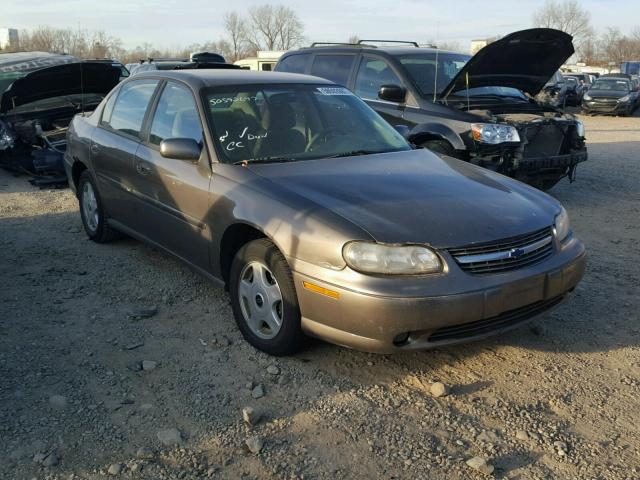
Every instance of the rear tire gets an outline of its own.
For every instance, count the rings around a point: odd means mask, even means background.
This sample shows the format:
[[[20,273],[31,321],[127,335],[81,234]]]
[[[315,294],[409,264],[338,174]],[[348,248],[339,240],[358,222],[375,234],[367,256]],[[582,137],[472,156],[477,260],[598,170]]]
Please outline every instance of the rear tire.
[[[263,238],[248,242],[238,251],[232,263],[229,282],[229,290],[232,308],[236,322],[244,338],[254,347],[271,355],[278,356],[289,355],[300,349],[305,344],[305,337],[301,329],[301,316],[292,275],[284,256],[270,240]]]
[[[100,243],[106,243],[114,240],[120,237],[120,233],[109,226],[106,220],[105,208],[95,183],[89,171],[86,170],[81,173],[78,183],[78,195],[81,217],[86,235],[93,241]]]

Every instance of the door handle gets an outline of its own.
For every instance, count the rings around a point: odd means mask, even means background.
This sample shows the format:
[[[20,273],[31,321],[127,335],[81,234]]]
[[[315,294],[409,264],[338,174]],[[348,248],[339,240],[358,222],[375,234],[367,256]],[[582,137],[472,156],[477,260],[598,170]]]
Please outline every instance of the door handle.
[[[100,150],[99,146],[95,143],[91,145],[90,149],[92,154],[98,154]]]
[[[151,165],[145,162],[137,162],[136,165],[136,172],[142,175],[147,175],[151,173]]]

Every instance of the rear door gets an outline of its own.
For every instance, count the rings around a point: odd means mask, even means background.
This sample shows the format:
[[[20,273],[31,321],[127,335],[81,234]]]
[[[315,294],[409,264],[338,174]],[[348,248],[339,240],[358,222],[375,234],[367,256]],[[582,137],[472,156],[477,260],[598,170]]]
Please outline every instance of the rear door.
[[[92,163],[98,184],[99,191],[110,217],[130,227],[135,228],[134,199],[131,194],[133,177],[133,159],[140,142],[140,134],[150,102],[159,83],[158,80],[146,79],[127,82],[117,91],[112,94],[104,108],[100,122],[92,137],[91,152]]]
[[[210,161],[203,141],[203,126],[195,98],[190,88],[178,81],[166,81],[156,101],[142,142],[137,150],[134,160],[134,177],[133,184],[138,200],[138,226],[140,233],[196,266],[209,270],[208,250],[211,233],[206,222],[209,205],[209,184],[211,176]],[[200,160],[195,162],[166,158],[160,154],[160,142],[170,138],[192,138],[202,146]]]
[[[397,125],[407,123],[403,120],[404,108],[404,104],[386,101],[378,98],[378,93],[382,85],[395,85],[407,88],[403,83],[391,64],[381,57],[369,55],[363,55],[356,74],[353,92],[361,98],[379,114],[392,125]]]

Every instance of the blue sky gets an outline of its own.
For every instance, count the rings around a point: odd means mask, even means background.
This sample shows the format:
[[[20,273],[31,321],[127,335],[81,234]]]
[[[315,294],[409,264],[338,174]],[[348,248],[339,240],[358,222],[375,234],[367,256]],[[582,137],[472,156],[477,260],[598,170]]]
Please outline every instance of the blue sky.
[[[455,0],[451,1],[419,0],[332,0],[310,1],[294,0],[279,2],[235,0],[231,2],[196,0],[110,0],[106,1],[70,0],[3,0],[1,26],[23,29],[43,25],[59,27],[80,27],[92,30],[102,29],[122,39],[125,47],[133,47],[146,41],[160,47],[171,47],[216,40],[223,35],[222,14],[232,9],[242,14],[252,5],[267,3],[282,3],[296,10],[304,23],[306,36],[311,41],[344,41],[353,33],[362,38],[379,38],[415,40],[421,42],[433,41],[456,42],[466,51],[471,39],[504,34],[531,26],[532,13],[544,4],[544,0]],[[598,31],[608,26],[618,26],[624,33],[640,25],[640,0],[582,0],[580,4],[591,12],[592,24]]]

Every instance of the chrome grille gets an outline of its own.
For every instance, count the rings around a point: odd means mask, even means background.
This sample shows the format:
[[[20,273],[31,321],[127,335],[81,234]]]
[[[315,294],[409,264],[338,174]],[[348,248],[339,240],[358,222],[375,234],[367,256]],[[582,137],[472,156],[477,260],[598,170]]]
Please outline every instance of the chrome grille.
[[[548,257],[553,251],[553,231],[550,226],[531,233],[494,242],[479,244],[456,248],[447,249],[463,271],[475,274],[497,273],[512,270],[536,263]]]

